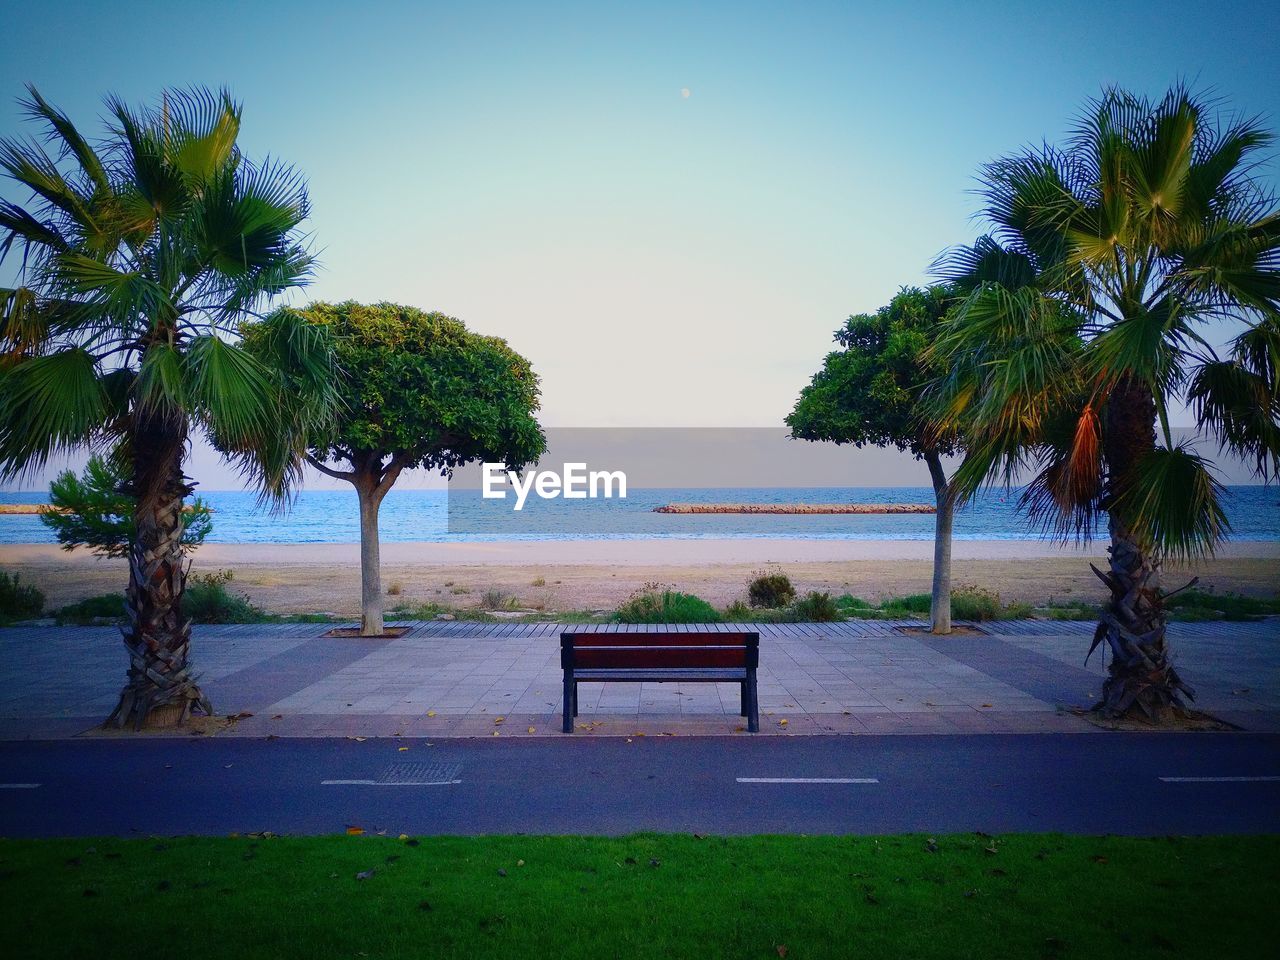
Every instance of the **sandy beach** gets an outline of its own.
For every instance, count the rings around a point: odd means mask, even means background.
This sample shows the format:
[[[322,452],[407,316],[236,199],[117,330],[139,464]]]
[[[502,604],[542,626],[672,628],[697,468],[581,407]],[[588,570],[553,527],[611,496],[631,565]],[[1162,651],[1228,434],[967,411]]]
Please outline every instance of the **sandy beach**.
[[[645,583],[665,583],[723,605],[743,596],[751,573],[768,565],[782,568],[801,591],[814,589],[872,598],[928,591],[932,565],[931,541],[701,540],[567,541],[467,543],[389,543],[382,546],[383,586],[400,592],[388,604],[434,602],[461,607],[478,606],[485,591],[499,590],[529,607],[551,611],[612,608]],[[234,570],[234,586],[263,608],[280,613],[321,611],[348,615],[357,610],[359,591],[359,548],[357,544],[207,544],[193,554],[193,574]],[[1102,590],[1087,565],[1105,561],[1105,544],[1063,548],[1039,541],[957,541],[954,546],[954,579],[957,584],[976,584],[998,591],[1004,600],[1098,599]],[[52,545],[0,545],[0,565],[41,586],[51,609],[90,595],[120,590],[127,576],[124,562],[97,559],[83,551],[67,553]],[[1280,542],[1239,542],[1226,545],[1217,558],[1195,566],[1172,565],[1166,579],[1172,586],[1194,574],[1216,589],[1268,596],[1280,591]]]

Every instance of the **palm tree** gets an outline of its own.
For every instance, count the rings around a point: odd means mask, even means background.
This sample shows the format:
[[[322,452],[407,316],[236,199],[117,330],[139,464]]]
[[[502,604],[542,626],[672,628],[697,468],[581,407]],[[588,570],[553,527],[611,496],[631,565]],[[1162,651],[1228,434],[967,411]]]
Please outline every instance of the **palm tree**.
[[[269,360],[252,357],[232,340],[237,324],[274,296],[305,282],[313,265],[298,228],[308,211],[305,183],[293,169],[275,162],[251,163],[236,147],[242,109],[225,92],[169,91],[157,106],[136,110],[111,97],[106,103],[112,124],[101,143],[92,144],[31,86],[23,106],[44,137],[0,140],[0,166],[28,200],[0,200],[0,258],[17,246],[22,254],[18,286],[0,291],[0,475],[11,477],[43,467],[52,455],[83,446],[109,451],[129,473],[137,536],[130,550],[125,641],[130,661],[125,687],[110,721],[140,725],[157,708],[184,721],[192,710],[211,711],[189,664],[190,625],[183,615],[182,505],[193,488],[182,468],[193,427],[203,431],[273,498],[285,497],[299,474],[308,427],[324,419],[332,403],[330,349],[325,333],[286,311],[272,314]],[[290,367],[308,388],[300,398],[284,390],[283,370]]]
[[[1208,462],[1186,443],[1174,443],[1168,408],[1185,397],[1203,434],[1251,462],[1265,479],[1280,467],[1280,208],[1253,175],[1258,150],[1271,140],[1253,119],[1218,114],[1216,105],[1178,86],[1157,102],[1112,89],[1091,103],[1064,148],[1046,147],[996,161],[982,169],[980,192],[992,233],[942,256],[935,272],[968,290],[934,349],[947,375],[933,386],[933,405],[942,422],[964,426],[968,455],[955,481],[968,494],[995,476],[1011,483],[1025,468],[1035,472],[1021,500],[1059,538],[1088,537],[1105,512],[1110,539],[1108,571],[1094,570],[1110,592],[1089,653],[1105,642],[1113,655],[1099,708],[1109,715],[1161,719],[1184,710],[1194,694],[1170,659],[1160,571],[1165,558],[1194,559],[1211,553],[1229,532],[1219,485]],[[1233,335],[1225,348],[1211,344],[1215,321]]]

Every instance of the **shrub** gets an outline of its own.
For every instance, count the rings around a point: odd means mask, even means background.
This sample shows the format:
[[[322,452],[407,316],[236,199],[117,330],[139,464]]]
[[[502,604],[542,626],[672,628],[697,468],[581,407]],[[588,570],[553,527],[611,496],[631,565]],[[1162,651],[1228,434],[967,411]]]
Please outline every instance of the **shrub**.
[[[829,622],[842,619],[840,610],[830,594],[825,592],[812,591],[791,605],[791,612],[797,621],[812,622]]]
[[[42,512],[39,516],[40,522],[51,530],[60,544],[68,551],[84,546],[101,557],[127,557],[134,534],[133,512],[136,505],[135,498],[126,492],[129,471],[123,462],[95,454],[89,459],[82,476],[78,477],[70,470],[64,471],[50,483],[50,502],[55,509]],[[197,497],[185,506],[182,514],[183,530],[181,541],[186,550],[191,551],[200,545],[212,529],[212,513],[207,504]]]
[[[748,585],[748,598],[751,607],[775,609],[785,607],[795,599],[796,591],[788,576],[780,571],[758,571]]]
[[[1230,592],[1219,594],[1211,590],[1188,589],[1169,597],[1165,604],[1177,620],[1218,620],[1241,621],[1254,619],[1270,614],[1280,613],[1280,597],[1271,600],[1248,597]]]
[[[709,603],[697,596],[663,588],[658,584],[646,584],[619,607],[616,616],[619,621],[625,623],[688,623],[719,622],[721,617]]]
[[[195,622],[210,624],[227,624],[264,622],[269,619],[268,615],[250,602],[247,596],[232,593],[227,588],[234,576],[231,570],[220,570],[213,573],[195,576],[188,582],[183,601],[183,612]]]
[[[928,615],[931,608],[932,599],[930,594],[916,594],[900,597],[891,598],[881,603],[881,611],[886,617],[895,618],[915,618],[922,615]]]
[[[0,621],[20,620],[38,617],[43,612],[45,599],[43,593],[35,585],[21,585],[19,574],[15,573],[11,575],[0,570]]]
[[[733,622],[745,622],[750,621],[753,616],[753,610],[747,603],[740,599],[734,601],[725,608],[723,612],[723,618],[728,621]]]
[[[518,597],[501,590],[492,588],[487,590],[481,595],[478,605],[481,609],[500,611],[513,611],[519,609],[521,605]]]
[[[430,601],[416,604],[401,603],[388,612],[390,617],[397,620],[433,620],[437,615],[446,611],[442,605]]]
[[[1098,619],[1100,611],[1097,605],[1078,600],[1064,602],[1050,599],[1045,607],[1038,612],[1048,619],[1064,621],[1088,621]]]
[[[56,614],[59,624],[85,625],[100,620],[122,620],[126,616],[125,597],[119,593],[112,593],[86,598],[62,608]]]
[[[952,614],[955,619],[980,622],[999,619],[1004,611],[998,593],[978,586],[964,585],[953,590],[951,600]]]
[[[399,581],[392,581],[387,588],[386,593],[390,596],[398,596],[402,594],[403,590],[403,584]]]

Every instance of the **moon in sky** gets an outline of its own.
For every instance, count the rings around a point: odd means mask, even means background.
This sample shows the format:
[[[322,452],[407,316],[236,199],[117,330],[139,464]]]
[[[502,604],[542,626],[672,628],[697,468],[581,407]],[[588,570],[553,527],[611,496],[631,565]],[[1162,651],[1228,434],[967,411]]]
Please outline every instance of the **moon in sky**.
[[[688,99],[691,95],[691,91],[688,87],[681,88],[680,94],[683,99]]]

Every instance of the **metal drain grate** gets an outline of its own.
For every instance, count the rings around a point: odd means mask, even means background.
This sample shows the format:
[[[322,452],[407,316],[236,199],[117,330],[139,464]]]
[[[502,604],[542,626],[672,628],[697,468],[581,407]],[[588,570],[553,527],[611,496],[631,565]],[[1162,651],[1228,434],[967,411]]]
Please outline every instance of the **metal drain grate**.
[[[425,762],[406,761],[389,764],[376,779],[378,784],[409,785],[442,785],[458,782],[462,764],[441,761]]]

